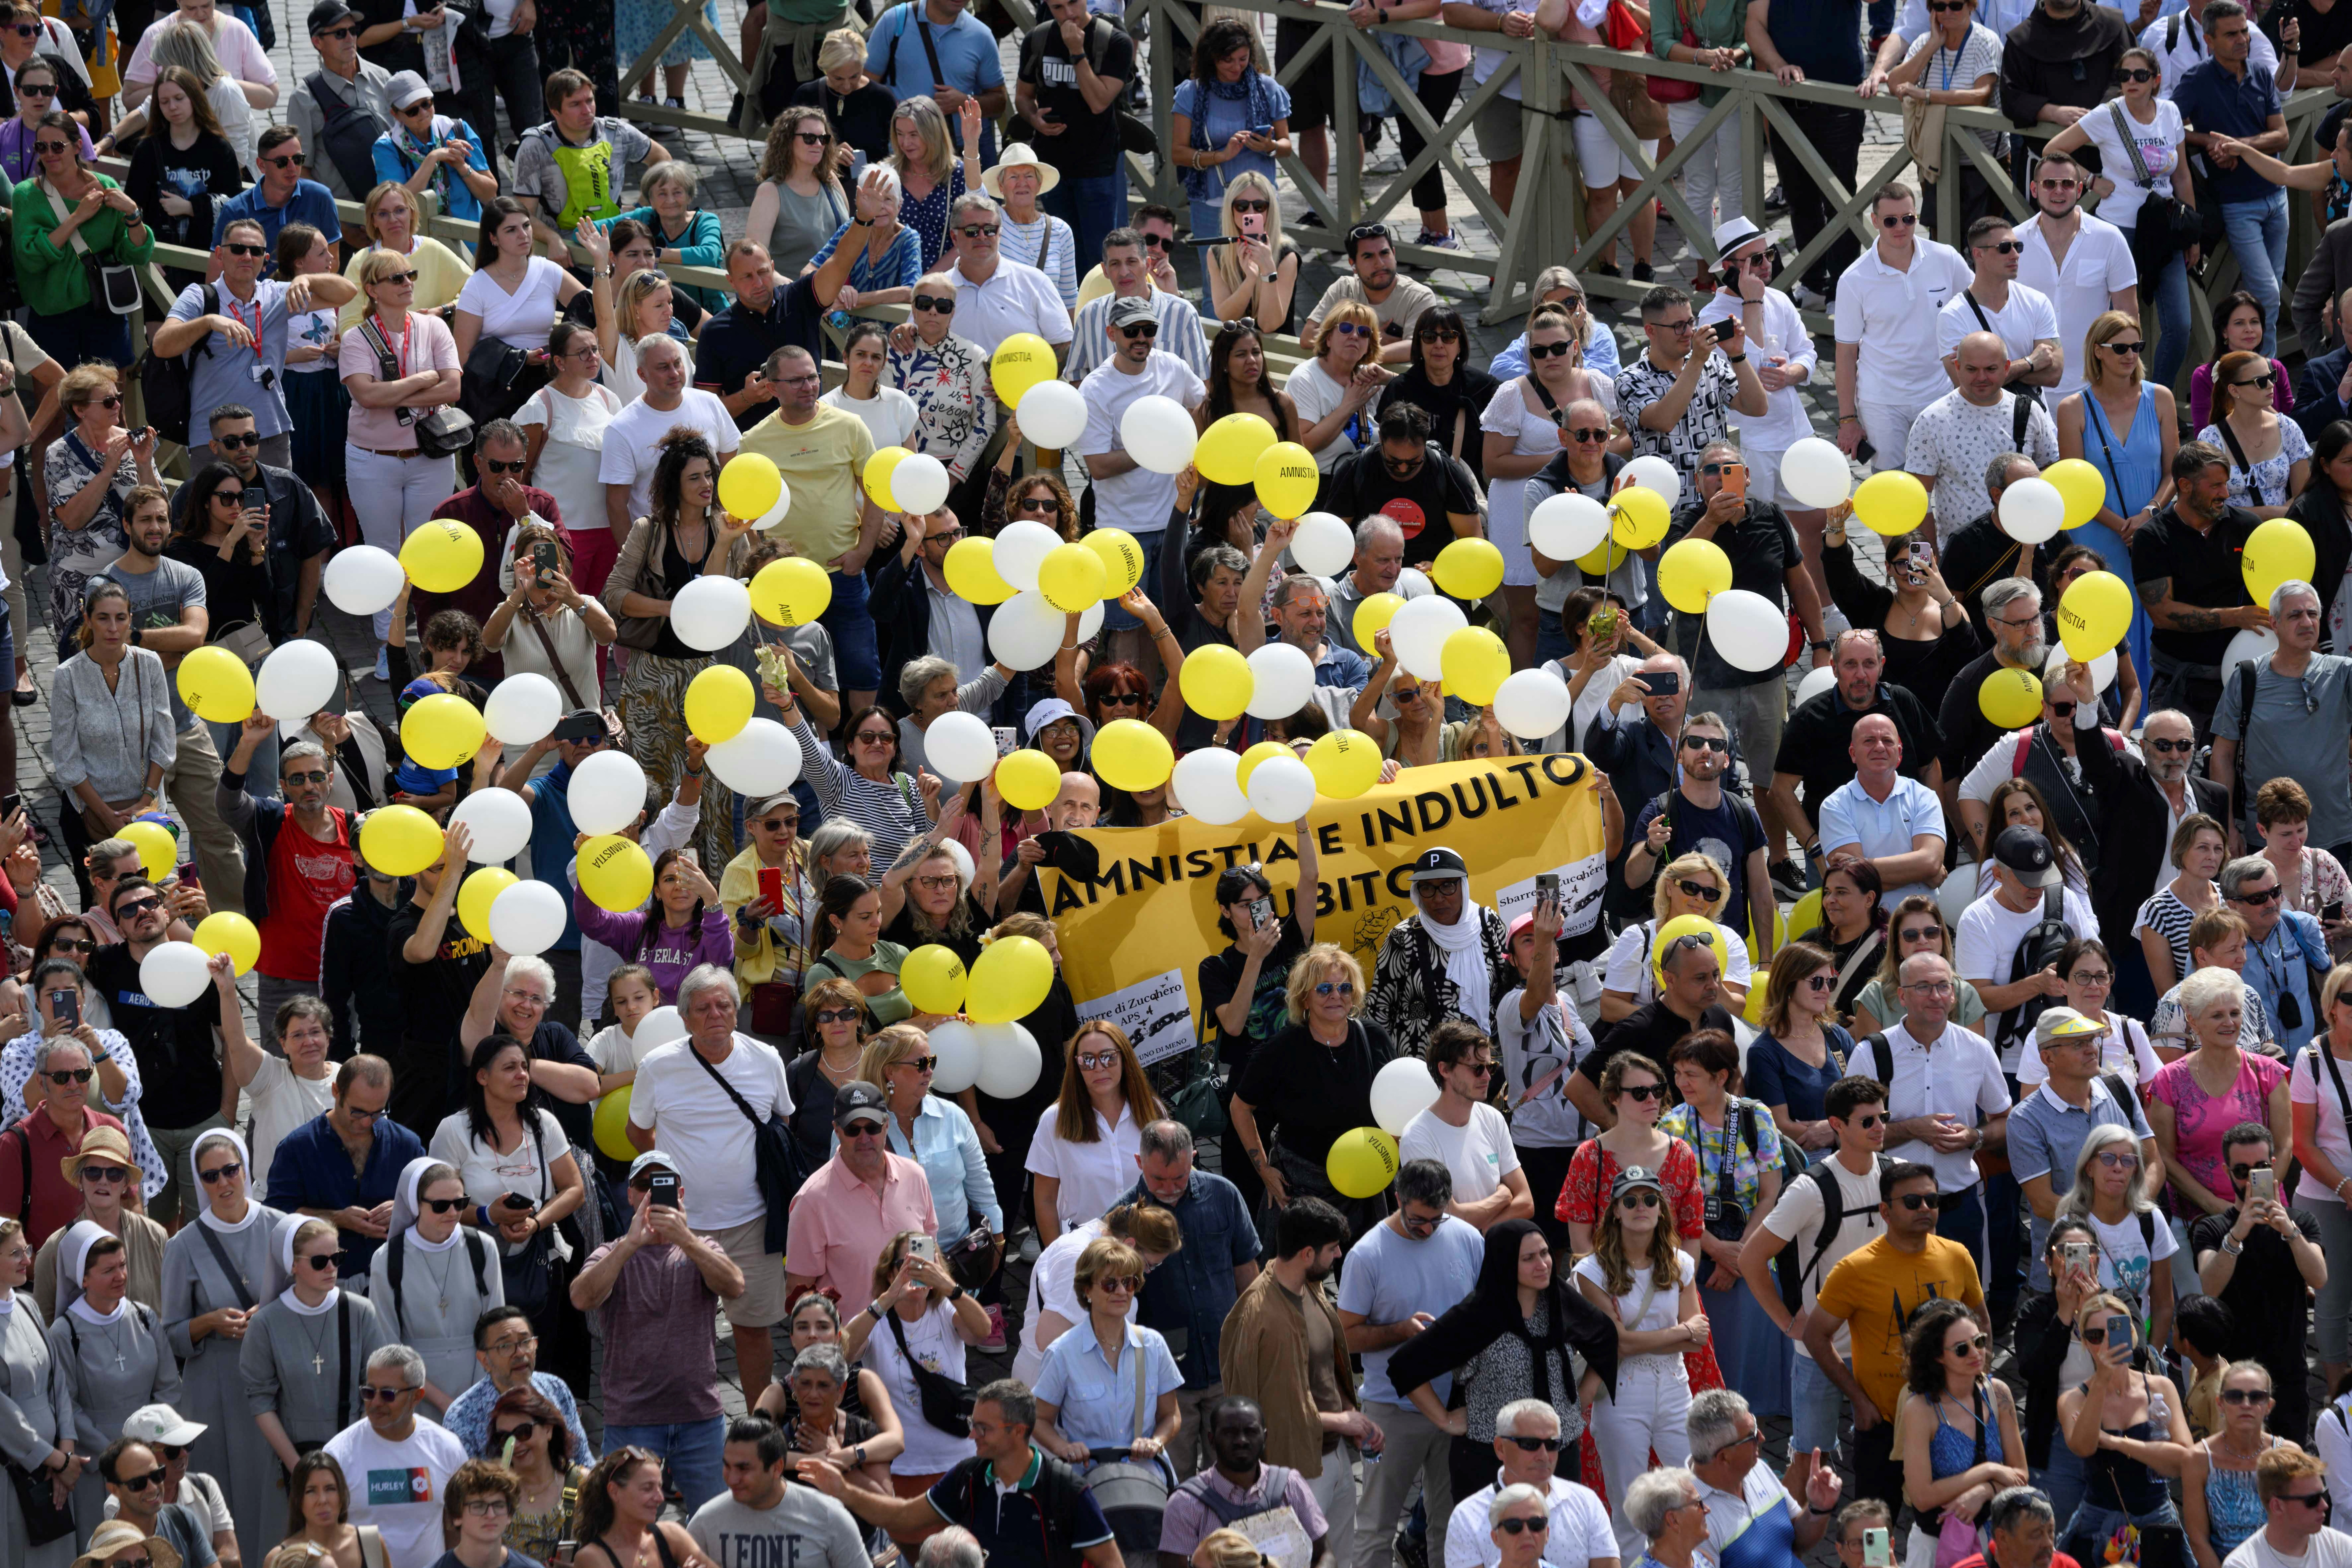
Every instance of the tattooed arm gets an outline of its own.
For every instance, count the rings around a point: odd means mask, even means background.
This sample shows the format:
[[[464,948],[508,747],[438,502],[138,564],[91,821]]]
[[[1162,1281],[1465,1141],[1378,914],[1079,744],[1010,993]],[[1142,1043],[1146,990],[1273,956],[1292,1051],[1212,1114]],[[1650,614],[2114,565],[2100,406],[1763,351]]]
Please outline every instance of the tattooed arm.
[[[2139,582],[2137,585],[2141,603],[2157,628],[2181,633],[2200,633],[2223,629],[2268,628],[2272,621],[2268,610],[2263,606],[2244,605],[2218,609],[2181,604],[2171,598],[2172,581],[2169,577]]]

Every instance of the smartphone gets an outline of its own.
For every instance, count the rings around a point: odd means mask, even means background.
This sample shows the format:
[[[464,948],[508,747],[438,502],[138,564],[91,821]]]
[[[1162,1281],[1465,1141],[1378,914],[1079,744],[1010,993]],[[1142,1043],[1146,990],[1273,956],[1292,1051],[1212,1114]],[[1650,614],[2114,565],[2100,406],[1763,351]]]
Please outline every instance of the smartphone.
[[[1254,212],[1235,214],[1241,235],[1253,238],[1263,238],[1266,231],[1266,220],[1265,215]]]
[[[604,728],[601,716],[593,713],[583,713],[574,716],[568,716],[558,723],[552,737],[559,742],[583,742],[598,739],[604,734]]]
[[[2343,921],[2345,912],[2345,901],[2339,899],[2323,905],[2322,921],[2332,922]],[[0,815],[13,814],[14,808],[0,803]]]
[[[1249,907],[1255,924],[1261,928],[1272,922],[1275,918],[1275,910],[1271,898],[1260,897],[1251,900]]]
[[[19,792],[12,791],[4,795],[0,795],[0,819],[12,817],[24,808],[24,795]]]
[[[2067,1268],[2086,1270],[2091,1267],[2093,1251],[2092,1244],[2085,1242],[2069,1242],[2062,1244],[2062,1265]]]
[[[940,1248],[936,1237],[925,1235],[913,1237],[908,1245],[908,1256],[936,1262],[940,1257]]]
[[[1865,437],[1858,442],[1854,457],[1854,461],[1866,466],[1873,462],[1876,455],[1875,447]]]
[[[2105,1327],[2105,1346],[2110,1349],[2120,1347],[2127,1354],[2134,1342],[2132,1320],[2125,1314],[2115,1313],[2108,1316]]]
[[[1744,499],[1748,493],[1748,473],[1745,466],[1726,464],[1720,476],[1722,491]]]
[[[538,581],[543,584],[558,574],[558,551],[553,542],[542,542],[533,545],[533,556]]]
[[[51,1013],[61,1024],[69,1028],[79,1026],[81,1022],[79,991],[72,989],[57,989],[48,993]]]
[[[1018,747],[1018,734],[1014,728],[1008,726],[994,726],[992,731],[999,759],[1011,755]]]
[[[1635,677],[1654,696],[1674,695],[1679,690],[1679,672],[1672,670],[1639,672]]]
[[[1728,317],[1713,324],[1709,331],[1714,342],[1719,343],[1728,340],[1738,329],[1738,322]]]
[[[783,900],[783,875],[782,868],[761,868],[758,874],[759,898],[775,907],[781,908]]]
[[[535,1205],[532,1200],[523,1194],[509,1193],[499,1200],[501,1206],[517,1211],[532,1209]]]
[[[1865,1568],[1890,1568],[1891,1562],[1888,1528],[1867,1528],[1863,1535],[1862,1562]]]
[[[1250,128],[1250,133],[1253,137],[1262,139],[1270,137],[1274,131],[1274,125],[1270,124],[1254,126]]]
[[[571,1568],[575,1560],[578,1542],[573,1540],[561,1540],[557,1542],[552,1562],[559,1568]]]
[[[679,1206],[677,1194],[679,1179],[676,1173],[667,1172],[656,1172],[649,1179],[649,1202],[652,1205],[676,1209]]]
[[[2276,1202],[2276,1174],[2274,1169],[2256,1169],[2249,1173],[2247,1195],[2249,1202]]]

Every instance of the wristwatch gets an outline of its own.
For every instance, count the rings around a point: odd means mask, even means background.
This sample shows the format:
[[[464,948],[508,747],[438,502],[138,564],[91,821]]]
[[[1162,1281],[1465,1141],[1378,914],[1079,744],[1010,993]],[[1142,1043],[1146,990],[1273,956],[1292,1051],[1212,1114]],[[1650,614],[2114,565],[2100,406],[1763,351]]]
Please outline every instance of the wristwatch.
[[[945,1299],[951,1305],[959,1301],[967,1294],[967,1290],[961,1284],[958,1282]]]

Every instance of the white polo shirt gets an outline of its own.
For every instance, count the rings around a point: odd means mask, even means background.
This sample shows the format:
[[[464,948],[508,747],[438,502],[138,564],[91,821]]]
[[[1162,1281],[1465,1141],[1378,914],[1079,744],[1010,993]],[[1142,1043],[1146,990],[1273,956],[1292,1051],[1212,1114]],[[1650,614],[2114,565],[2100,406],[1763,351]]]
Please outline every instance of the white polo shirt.
[[[2063,379],[2049,395],[2052,405],[2083,387],[2088,373],[2084,359],[2084,339],[2095,319],[2109,309],[2112,291],[2137,284],[2137,270],[2127,238],[2119,227],[2090,213],[2082,213],[2077,232],[2061,264],[2054,258],[2043,227],[2048,219],[2039,214],[2014,230],[2023,243],[2018,283],[2031,287],[2051,301],[2058,321],[2057,338],[2066,358]]]
[[[1881,246],[1874,243],[1840,275],[1833,320],[1836,342],[1859,344],[1855,393],[1859,403],[1917,407],[1950,391],[1937,340],[1937,313],[1970,284],[1974,274],[1953,247],[1927,238],[1922,229],[1915,241],[1910,267],[1899,270],[1882,259]]]
[[[1580,1568],[1596,1559],[1614,1559],[1620,1551],[1607,1510],[1592,1489],[1556,1476],[1550,1478],[1548,1508],[1549,1525],[1540,1561],[1553,1568]],[[1496,1568],[1502,1559],[1488,1516],[1500,1485],[1490,1484],[1454,1505],[1445,1535],[1444,1568]]]
[[[1932,1047],[1922,1046],[1901,1023],[1885,1032],[1892,1058],[1887,1113],[1893,1122],[1942,1113],[1969,1128],[1979,1125],[1979,1112],[1996,1114],[2010,1110],[2011,1100],[1998,1058],[1982,1036],[1948,1022]],[[1940,1193],[1960,1193],[1977,1184],[1980,1176],[1970,1149],[1941,1152],[1922,1140],[1890,1142],[1884,1152],[1889,1159],[1916,1162],[1936,1170]],[[1865,1066],[1855,1070],[1874,1072],[1882,1061],[1864,1054]]]
[[[995,270],[984,280],[975,281],[965,275],[960,262],[948,274],[958,290],[955,332],[979,345],[990,356],[1005,339],[1022,331],[1036,334],[1063,354],[1073,339],[1072,319],[1055,284],[1038,268],[1001,258]]]
[[[2140,33],[2137,44],[2158,55],[2161,70],[2158,96],[2167,100],[2173,99],[2175,89],[2187,71],[2212,58],[2200,22],[2179,11],[2175,16],[2161,16]],[[2275,76],[2279,64],[2276,48],[2259,26],[2252,28],[2250,64],[2268,69]],[[2167,47],[2169,34],[2172,47]]]
[[[1948,840],[1944,816],[1936,794],[1915,779],[1896,773],[1885,801],[1874,799],[1856,778],[1839,787],[1824,800],[1818,813],[1820,842],[1824,854],[1834,855],[1841,847],[1858,847],[1863,857],[1872,859],[1911,853],[1915,836],[1927,834]],[[1915,894],[1932,895],[1934,889],[1923,881],[1884,889],[1881,905],[1891,911],[1904,898]]]
[[[1114,359],[1094,369],[1078,386],[1087,408],[1087,424],[1076,445],[1082,458],[1126,451],[1119,424],[1126,410],[1144,395],[1165,395],[1188,409],[1196,408],[1206,396],[1205,384],[1181,358],[1155,348],[1139,372],[1129,374]],[[1176,500],[1176,478],[1139,467],[1093,480],[1097,527],[1118,527],[1136,535],[1159,534],[1166,530]]]
[[[1944,304],[1937,318],[1938,360],[1954,356],[1963,337],[1981,331],[1991,330],[2002,340],[2013,360],[2028,358],[2041,340],[2057,341],[2060,337],[2056,310],[2048,296],[2018,281],[2010,282],[2007,299],[1998,310],[1981,299],[1972,300],[1965,290]]]

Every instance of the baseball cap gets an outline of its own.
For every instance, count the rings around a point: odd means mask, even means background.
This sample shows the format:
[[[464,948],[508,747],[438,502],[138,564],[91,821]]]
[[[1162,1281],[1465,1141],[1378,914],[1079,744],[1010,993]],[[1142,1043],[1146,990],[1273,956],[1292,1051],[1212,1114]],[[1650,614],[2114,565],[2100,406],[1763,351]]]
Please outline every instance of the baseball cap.
[[[1150,300],[1138,297],[1123,297],[1115,300],[1108,310],[1108,324],[1114,330],[1139,323],[1149,321],[1156,323],[1157,315]]]
[[[854,1080],[838,1089],[835,1097],[834,1121],[836,1128],[844,1128],[860,1121],[887,1128],[889,1115],[885,1092],[873,1084],[860,1080]]]
[[[307,32],[313,37],[329,30],[346,20],[359,20],[358,15],[352,8],[338,0],[320,0],[308,13]]]
[[[2004,828],[1993,840],[1992,850],[1996,862],[2014,873],[2026,887],[2039,889],[2056,885],[2063,878],[2047,840],[2040,832],[2019,825]]]
[[[1462,857],[1449,847],[1435,847],[1424,851],[1416,860],[1411,878],[1411,884],[1416,887],[1425,881],[1466,879],[1466,866]]]
[[[148,1443],[159,1443],[176,1447],[189,1445],[208,1429],[206,1425],[187,1420],[168,1404],[154,1404],[141,1407],[124,1421],[121,1436]]]
[[[799,810],[799,802],[790,790],[785,790],[761,797],[751,805],[746,810],[746,822],[754,821],[773,810],[788,805],[797,814]]]
[[[1645,1188],[1663,1194],[1663,1184],[1660,1176],[1644,1167],[1636,1165],[1627,1167],[1621,1171],[1612,1182],[1609,1201],[1613,1205],[1628,1192],[1639,1188]]]
[[[676,1173],[677,1169],[676,1162],[663,1151],[654,1149],[638,1154],[629,1165],[626,1180],[633,1183],[646,1170],[656,1168]]]
[[[2036,1048],[2045,1048],[2054,1043],[2063,1043],[2103,1033],[2105,1026],[2069,1007],[2055,1005],[2045,1008],[2036,1020],[2034,1031]]]
[[[419,73],[410,70],[403,70],[394,74],[387,84],[386,98],[394,110],[406,110],[416,102],[433,98],[433,90]]]

